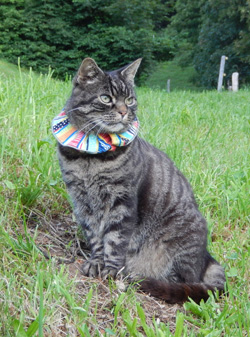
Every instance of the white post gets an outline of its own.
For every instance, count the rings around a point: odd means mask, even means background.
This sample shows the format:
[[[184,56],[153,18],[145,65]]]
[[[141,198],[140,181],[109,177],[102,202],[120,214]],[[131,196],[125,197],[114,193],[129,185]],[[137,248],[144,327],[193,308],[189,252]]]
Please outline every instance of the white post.
[[[217,90],[220,91],[222,90],[223,79],[224,75],[225,62],[228,58],[227,57],[223,55],[221,58],[220,67],[219,73],[218,82]]]
[[[233,92],[237,92],[239,88],[239,74],[238,72],[234,72],[232,75],[232,90]]]
[[[168,79],[167,82],[167,92],[170,93],[170,79]]]

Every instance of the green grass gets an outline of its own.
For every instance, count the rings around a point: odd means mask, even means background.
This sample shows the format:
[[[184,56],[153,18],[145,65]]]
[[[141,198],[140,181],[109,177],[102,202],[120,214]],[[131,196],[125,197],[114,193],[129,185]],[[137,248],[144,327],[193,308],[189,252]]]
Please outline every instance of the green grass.
[[[3,60],[0,60],[0,72],[2,79],[3,77],[6,78],[12,76],[16,76],[18,70],[17,66],[14,65],[7,62]]]
[[[178,65],[176,61],[169,61],[167,62],[163,62],[159,63],[154,71],[149,77],[146,82],[146,85],[154,89],[162,89],[166,90],[167,86],[167,80],[170,79],[170,91],[183,90],[190,90],[201,91],[202,89],[198,85],[194,84],[194,79],[197,79],[198,75],[193,66],[182,67]]]
[[[49,225],[59,221],[71,225],[71,209],[61,177],[55,149],[55,142],[50,130],[51,121],[64,105],[71,89],[71,84],[53,80],[50,74],[45,77],[13,70],[12,76],[0,75],[0,164],[0,213],[0,336],[188,336],[247,336],[250,328],[249,278],[250,162],[249,142],[250,138],[250,119],[249,90],[242,90],[237,93],[203,92],[199,93],[179,91],[168,94],[164,91],[138,87],[139,111],[142,137],[167,153],[190,180],[202,212],[209,222],[209,249],[225,268],[227,275],[228,296],[217,301],[212,297],[205,303],[198,305],[191,302],[182,307],[165,305],[144,295],[138,295],[133,289],[123,292],[114,282],[104,283],[99,280],[84,278],[70,272],[70,265],[57,265],[57,259],[46,260],[38,248],[52,247],[52,241],[48,240]],[[68,241],[66,249],[70,249],[72,242]]]

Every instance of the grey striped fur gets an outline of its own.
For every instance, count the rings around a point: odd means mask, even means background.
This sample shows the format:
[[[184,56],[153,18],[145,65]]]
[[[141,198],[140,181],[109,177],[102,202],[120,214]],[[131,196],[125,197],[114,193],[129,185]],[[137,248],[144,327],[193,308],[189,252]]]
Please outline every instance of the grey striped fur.
[[[74,205],[74,212],[85,233],[91,252],[91,257],[83,266],[83,274],[91,277],[112,275],[114,278],[120,269],[124,268],[123,273],[130,276],[132,280],[146,279],[141,285],[142,289],[171,303],[184,302],[189,295],[198,301],[202,298],[207,298],[207,290],[224,289],[225,276],[223,268],[207,253],[207,228],[205,220],[199,211],[190,185],[183,175],[166,155],[145,141],[137,137],[131,144],[125,147],[117,148],[114,152],[92,155],[58,145],[58,156],[63,177]],[[84,60],[73,82],[72,94],[66,105],[66,111],[72,124],[87,132],[123,132],[130,126],[136,113],[137,104],[133,84],[133,80],[141,59],[122,69],[108,73],[101,70],[91,58]],[[112,97],[112,105],[103,104],[98,97],[104,94]],[[129,106],[125,104],[126,97],[134,97],[133,105]]]

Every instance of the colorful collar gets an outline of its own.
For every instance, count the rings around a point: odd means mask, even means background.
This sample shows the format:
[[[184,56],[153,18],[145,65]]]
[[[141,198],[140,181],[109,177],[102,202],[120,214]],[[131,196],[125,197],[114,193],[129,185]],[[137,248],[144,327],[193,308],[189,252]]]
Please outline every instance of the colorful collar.
[[[68,118],[64,110],[60,114],[53,119],[52,124],[52,132],[56,139],[61,145],[73,148],[78,150],[82,152],[86,152],[91,154],[95,154],[110,151],[114,151],[118,147],[125,146],[132,142],[138,134],[139,123],[136,117],[133,122],[131,127],[125,132],[118,134],[111,133],[90,134],[85,134],[84,132],[77,129],[70,123]]]

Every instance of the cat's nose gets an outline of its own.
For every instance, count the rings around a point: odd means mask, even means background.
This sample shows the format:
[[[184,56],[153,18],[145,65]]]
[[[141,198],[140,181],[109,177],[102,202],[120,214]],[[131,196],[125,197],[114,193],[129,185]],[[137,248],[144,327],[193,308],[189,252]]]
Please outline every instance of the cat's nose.
[[[118,109],[118,113],[123,117],[127,114],[127,108],[124,106],[120,106]]]
[[[127,114],[127,110],[121,110],[121,108],[118,112],[120,115],[125,116]]]

